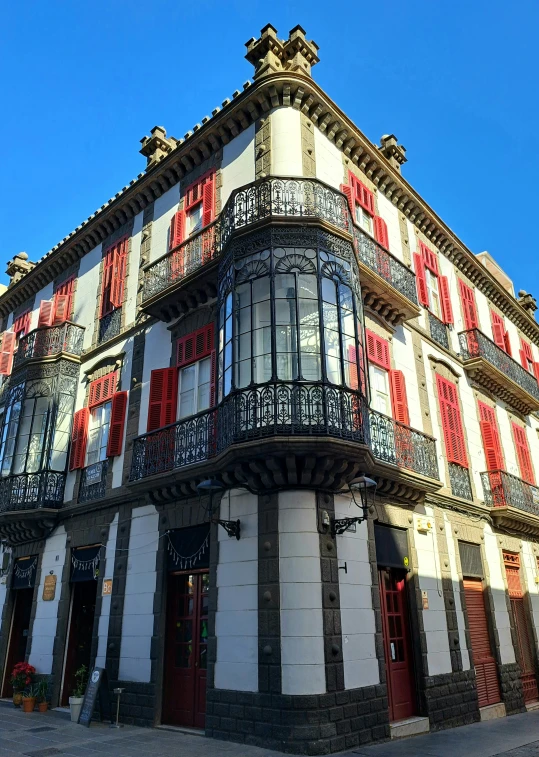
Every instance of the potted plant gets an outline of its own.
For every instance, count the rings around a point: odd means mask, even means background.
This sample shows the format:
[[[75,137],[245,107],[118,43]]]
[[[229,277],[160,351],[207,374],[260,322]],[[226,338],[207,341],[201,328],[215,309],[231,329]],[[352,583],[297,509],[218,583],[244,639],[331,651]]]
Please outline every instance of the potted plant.
[[[48,677],[44,677],[36,684],[36,693],[38,701],[38,708],[39,712],[46,712],[48,709],[48,703],[47,699],[48,687],[49,683],[48,681]]]
[[[35,674],[35,667],[25,662],[19,662],[14,667],[11,676],[11,684],[13,688],[13,702],[16,707],[21,707],[23,692],[27,687],[32,685]]]
[[[83,664],[75,673],[75,677],[76,685],[69,700],[71,719],[72,722],[78,722],[79,717],[83,702],[88,676],[88,668]]]
[[[36,699],[36,691],[35,686],[31,685],[22,693],[22,708],[23,712],[27,713],[31,713],[35,709]]]

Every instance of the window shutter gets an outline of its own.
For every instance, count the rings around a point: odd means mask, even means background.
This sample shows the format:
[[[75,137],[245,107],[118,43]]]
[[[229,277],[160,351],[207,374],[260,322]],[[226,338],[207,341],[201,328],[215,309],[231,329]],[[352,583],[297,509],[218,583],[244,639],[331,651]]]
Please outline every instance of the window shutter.
[[[29,330],[31,316],[31,312],[27,311],[19,316],[15,319],[12,326],[12,330],[15,334],[19,334],[21,331],[27,334]]]
[[[118,375],[116,371],[114,371],[90,383],[88,405],[90,408],[111,399],[116,390]]]
[[[499,441],[492,423],[486,420],[481,420],[480,425],[486,462],[488,471],[499,470],[502,468],[501,458],[499,452]]]
[[[53,323],[54,325],[59,324],[65,322],[68,318],[68,308],[70,300],[69,295],[62,295],[56,294],[54,300],[54,316]]]
[[[114,310],[111,301],[111,290],[113,274],[114,260],[114,248],[109,248],[105,253],[103,259],[103,265],[100,310],[100,319]]]
[[[510,341],[509,332],[505,330],[504,337],[505,350],[509,356],[512,356],[511,344]]]
[[[357,349],[352,345],[348,345],[348,356],[350,376],[349,377],[349,385],[351,389],[355,390],[359,389],[358,371],[357,364]]]
[[[535,485],[535,480],[526,430],[513,422],[512,424],[513,434],[521,476],[522,479],[530,484]]]
[[[374,227],[375,237],[378,242],[387,249],[389,249],[388,231],[386,223],[384,219],[379,216],[374,216]]]
[[[536,378],[536,379],[539,383],[539,364],[538,362],[534,362],[533,365],[534,374]]]
[[[216,393],[217,377],[216,354],[215,348],[211,353],[210,378],[210,405],[211,407],[215,406],[217,397]]]
[[[181,368],[191,363],[210,355],[214,347],[214,325],[212,323],[187,335],[178,340],[177,345],[177,367]]]
[[[439,275],[438,259],[435,253],[422,242],[419,242],[420,253],[423,258],[425,266],[430,270],[437,276]]]
[[[123,440],[128,398],[128,391],[121,391],[114,394],[112,400],[108,443],[107,446],[107,456],[119,456],[122,451]]]
[[[113,308],[119,308],[123,303],[127,256],[127,239],[125,239],[116,246],[114,253],[113,268],[113,276],[111,284],[111,290],[110,301]]]
[[[369,214],[373,216],[375,215],[375,211],[374,194],[360,181],[358,181],[358,190],[356,196],[356,198],[359,203]]]
[[[353,218],[355,218],[355,204],[352,187],[345,184],[341,184],[340,187],[341,192],[346,196],[351,213]]]
[[[467,285],[459,278],[459,289],[464,316],[465,331],[466,330],[477,328],[479,323],[478,319],[474,292],[472,288]]]
[[[4,331],[0,352],[0,375],[4,375],[8,376],[11,374],[16,338],[16,334],[11,331]]]
[[[453,324],[454,320],[451,300],[448,279],[446,276],[439,276],[438,280],[439,284],[442,310],[442,317],[445,324]]]
[[[68,320],[72,318],[73,300],[75,281],[75,276],[72,276],[56,288],[54,299],[56,303],[58,296],[67,296],[67,303],[65,307],[66,311],[66,315],[64,320]]]
[[[414,264],[416,276],[416,281],[419,303],[428,309],[429,303],[428,292],[423,257],[417,253],[414,253]]]
[[[170,226],[169,249],[173,249],[179,245],[184,241],[186,215],[184,210],[180,210],[173,215]]]
[[[202,189],[202,201],[203,205],[202,216],[202,223],[203,227],[208,225],[214,220],[215,200],[215,174],[213,174],[204,182]]]
[[[38,328],[50,326],[52,323],[54,307],[54,300],[45,300],[40,303],[38,322]]]
[[[69,469],[73,470],[84,467],[87,442],[88,426],[90,414],[90,410],[86,407],[79,410],[74,414],[72,436],[71,441],[70,460]]]
[[[391,395],[394,419],[405,425],[409,426],[409,415],[404,373],[400,370],[390,370],[390,377]]]
[[[448,462],[456,463],[464,467],[468,467],[461,416],[456,385],[437,374],[437,386],[447,458]]]
[[[169,425],[176,420],[178,380],[178,372],[176,368],[165,368],[163,369],[156,369],[151,372],[150,384],[148,418],[147,432]]]
[[[532,370],[533,358],[530,344],[524,341],[521,336],[520,341],[521,347],[520,352],[520,356],[521,362],[523,367],[528,371]]]
[[[388,370],[390,369],[390,355],[388,342],[367,329],[366,328],[367,350],[367,355],[370,362]]]
[[[496,345],[505,351],[505,325],[503,319],[495,312],[491,310],[491,321],[493,334],[493,338]]]

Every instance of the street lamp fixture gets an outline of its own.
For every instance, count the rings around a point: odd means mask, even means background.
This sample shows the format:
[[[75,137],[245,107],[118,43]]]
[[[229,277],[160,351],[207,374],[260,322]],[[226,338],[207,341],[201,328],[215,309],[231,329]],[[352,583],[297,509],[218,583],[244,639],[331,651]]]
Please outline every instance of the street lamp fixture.
[[[351,494],[355,505],[362,510],[362,516],[350,517],[339,519],[332,519],[331,524],[333,536],[344,533],[353,525],[367,520],[368,516],[369,507],[374,504],[375,493],[377,485],[376,481],[366,476],[362,475],[350,482],[348,489]],[[360,501],[356,500],[356,493],[359,497]]]
[[[207,479],[198,484],[196,487],[200,495],[207,494],[209,497],[208,514],[210,523],[216,523],[224,528],[230,537],[234,537],[238,540],[240,539],[241,529],[240,520],[224,520],[213,517],[213,494],[219,492],[224,492],[226,488],[223,483],[216,479]]]

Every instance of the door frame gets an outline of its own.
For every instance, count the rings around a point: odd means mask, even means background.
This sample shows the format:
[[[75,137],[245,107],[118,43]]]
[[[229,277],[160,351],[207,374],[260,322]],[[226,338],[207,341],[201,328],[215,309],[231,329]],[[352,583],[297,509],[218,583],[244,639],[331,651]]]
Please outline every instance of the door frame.
[[[71,627],[72,612],[74,596],[74,586],[70,581],[69,585],[70,589],[70,596],[68,618],[62,663],[61,682],[58,704],[61,706],[65,683],[65,677],[69,642]]]

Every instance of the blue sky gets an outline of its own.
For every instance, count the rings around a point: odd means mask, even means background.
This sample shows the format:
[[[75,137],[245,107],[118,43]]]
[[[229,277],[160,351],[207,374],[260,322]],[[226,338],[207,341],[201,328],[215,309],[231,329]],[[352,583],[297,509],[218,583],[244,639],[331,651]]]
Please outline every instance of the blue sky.
[[[266,2],[240,0],[181,2],[169,0],[93,0],[89,3],[60,0],[21,1],[4,5],[0,32],[1,142],[0,222],[3,229],[0,281],[8,258],[22,249],[35,261],[144,169],[145,159],[138,153],[139,141],[157,123],[179,138],[252,75],[252,66],[244,60],[244,43],[270,21],[284,37],[299,22],[319,45],[321,62],[313,70],[314,78],[372,141],[391,131],[408,148],[404,176],[475,253],[487,249],[514,280],[516,290],[524,288],[539,297],[539,262],[532,230],[537,208],[538,138],[537,36],[539,5],[536,0],[484,0],[444,2],[387,0],[383,3]]]

